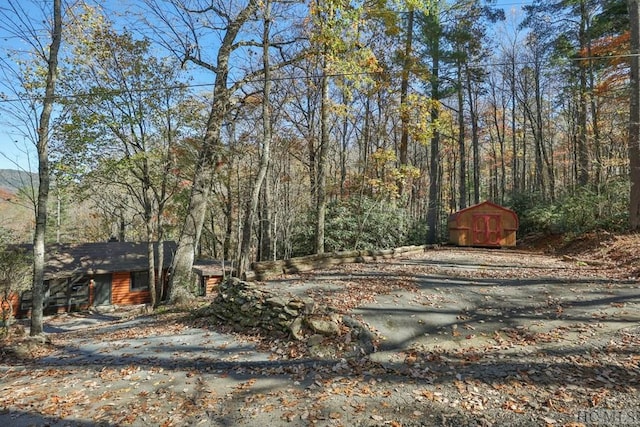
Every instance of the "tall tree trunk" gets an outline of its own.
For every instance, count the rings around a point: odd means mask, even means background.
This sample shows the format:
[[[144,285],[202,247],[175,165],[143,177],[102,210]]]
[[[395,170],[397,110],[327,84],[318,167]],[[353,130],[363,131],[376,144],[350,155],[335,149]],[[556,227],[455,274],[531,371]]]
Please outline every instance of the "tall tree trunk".
[[[504,202],[506,187],[506,172],[505,155],[506,157],[505,146],[506,114],[507,108],[506,99],[504,95],[500,95],[500,110],[503,114],[499,114],[498,109],[498,95],[496,92],[496,85],[492,83],[491,87],[492,101],[493,99],[492,118],[493,123],[496,132],[496,136],[500,150],[500,171],[498,195],[498,199],[502,205]]]
[[[166,276],[164,268],[165,263],[164,224],[164,213],[168,200],[168,179],[172,174],[172,170],[175,166],[175,159],[172,154],[174,143],[174,135],[172,123],[171,106],[169,96],[166,99],[167,104],[166,113],[166,138],[167,142],[163,162],[163,174],[162,183],[159,190],[155,195],[158,204],[156,222],[155,226],[157,235],[158,247],[157,270],[157,284],[158,282],[157,296],[158,302],[166,300],[166,296],[165,292]]]
[[[126,221],[125,216],[124,209],[119,209],[119,213],[118,234],[117,240],[121,242],[124,242],[126,238]]]
[[[268,168],[262,187],[261,197],[260,222],[260,243],[259,260],[269,260],[272,258],[274,251],[273,245],[275,241],[273,234],[272,215],[271,208],[272,210],[272,190],[270,180],[270,172],[271,168]]]
[[[526,191],[528,179],[527,174],[528,162],[527,157],[528,153],[527,144],[527,114],[523,112],[522,117],[522,136],[521,140],[522,148],[522,154],[520,178],[520,183],[519,187],[521,191]]]
[[[148,265],[148,269],[149,291],[151,300],[150,303],[151,307],[153,308],[157,307],[158,301],[157,295],[156,276],[157,278],[155,267],[156,263],[155,258],[155,243],[151,240],[147,242]]]
[[[630,168],[630,180],[631,184],[629,212],[630,228],[635,231],[640,231],[640,5],[639,0],[628,0],[628,5],[630,20],[631,46],[631,54],[629,58],[631,65],[630,81],[631,85],[630,108],[629,133],[628,152]]]
[[[236,160],[235,156],[230,156],[229,161],[225,168],[224,180],[223,184],[225,188],[221,191],[223,200],[224,226],[224,236],[222,244],[222,259],[227,261],[232,259],[232,246],[234,230],[234,200],[232,196],[233,173],[237,170]],[[235,125],[232,121],[229,125],[230,143],[232,150],[235,145]],[[215,222],[212,218],[212,229],[214,229],[213,225]]]
[[[536,154],[535,159],[536,169],[536,173],[540,187],[539,187],[545,197],[547,193],[544,165],[544,137],[543,114],[544,102],[541,84],[541,69],[538,56],[536,56],[535,73],[535,127],[533,130],[535,133],[534,137],[536,145]]]
[[[515,50],[510,60],[511,81],[510,79],[511,101],[510,109],[511,129],[512,161],[512,183],[513,189],[512,194],[515,195],[519,194],[519,177],[518,170],[519,166],[518,157],[517,130],[517,111],[516,78],[516,71]]]
[[[600,119],[599,108],[596,93],[596,86],[595,79],[596,79],[594,66],[592,56],[592,45],[590,37],[587,42],[588,44],[587,55],[590,59],[588,60],[590,105],[593,139],[594,167],[595,167],[593,180],[597,187],[599,188],[602,181],[602,155],[601,150]]]
[[[429,195],[427,213],[427,224],[428,228],[427,235],[427,243],[434,244],[439,242],[439,212],[440,202],[439,198],[440,194],[440,151],[439,147],[440,139],[440,132],[436,129],[431,139],[430,154],[430,172]],[[437,103],[440,99],[439,86],[439,49],[440,45],[439,40],[439,35],[433,40],[432,61],[431,90],[431,99]],[[432,109],[431,114],[431,119],[432,123],[437,123],[439,116],[439,105],[435,105]]]
[[[157,272],[156,278],[157,286],[156,295],[157,293],[157,301],[159,302],[164,300],[165,296],[164,292],[165,284],[164,264],[165,258],[165,245],[162,237],[162,233],[159,233],[158,237],[158,241]]]
[[[539,191],[545,198],[547,194],[544,161],[545,156],[544,137],[543,115],[544,101],[542,96],[541,81],[541,66],[539,60],[539,56],[536,49],[535,54],[533,81],[533,86],[534,98],[532,107],[527,90],[529,87],[527,82],[525,82],[523,93],[523,107],[525,116],[528,120],[534,142],[534,164],[535,168],[534,175],[534,191]],[[526,174],[526,168],[522,171]],[[522,189],[525,188],[523,184]]]
[[[330,102],[329,91],[329,51],[330,47],[327,41],[323,41],[322,50],[320,57],[322,75],[320,79],[321,96],[320,115],[320,139],[317,156],[317,167],[315,201],[315,228],[314,245],[315,253],[320,254],[324,253],[325,249],[325,227],[326,205],[326,181],[328,157],[329,145],[329,126],[328,122],[329,118],[329,106]],[[325,26],[326,22],[320,11],[320,6],[317,10],[319,22],[321,26]],[[328,8],[328,16],[332,17],[334,12],[332,4],[323,5]],[[317,0],[319,5],[321,0]],[[324,32],[323,28],[320,32]]]
[[[327,59],[323,58],[321,85],[322,98],[321,102],[320,143],[318,154],[316,205],[315,252],[321,255],[325,250],[325,227],[326,205],[326,180],[329,142],[328,127],[328,110],[330,101],[329,96],[328,80]]]
[[[587,120],[588,101],[587,92],[588,88],[587,75],[587,61],[578,61],[579,73],[579,100],[578,121],[579,131],[577,143],[578,171],[578,184],[583,187],[589,183],[589,159],[587,135],[587,129],[588,125]],[[579,38],[580,50],[582,53],[587,46],[588,35],[587,30],[588,13],[587,8],[584,0],[580,0],[580,7],[581,17],[579,29]]]
[[[503,114],[502,118],[501,127],[502,131],[499,136],[500,152],[500,169],[501,173],[500,180],[500,193],[499,198],[501,204],[504,204],[506,189],[506,165],[505,161],[506,153],[504,131],[506,125],[505,120],[505,115]]]
[[[172,271],[169,288],[169,298],[174,300],[175,292],[178,286],[189,290],[194,283],[192,270],[193,264],[198,247],[208,205],[217,160],[221,149],[220,134],[223,119],[226,114],[226,100],[221,99],[222,95],[218,97],[214,96],[214,107],[211,111],[203,148],[200,153],[196,166],[186,216],[181,232],[177,249],[172,265]],[[219,74],[216,80],[220,79]],[[222,90],[226,91],[226,87]]]
[[[474,203],[477,204],[480,202],[480,161],[479,138],[478,134],[479,130],[476,104],[477,96],[473,92],[473,86],[472,77],[467,65],[466,70],[466,74],[468,97],[469,108],[471,123],[472,149],[473,151],[473,163]]]
[[[172,300],[175,295],[175,290],[178,285],[188,289],[195,283],[192,268],[204,223],[213,181],[222,148],[221,135],[224,120],[227,115],[231,94],[228,88],[229,63],[230,57],[235,48],[235,41],[244,23],[255,13],[259,0],[250,0],[226,30],[218,51],[216,65],[216,75],[214,83],[212,108],[207,122],[203,145],[198,155],[189,201],[187,212],[181,231],[178,245],[172,265],[169,287],[169,295]]]
[[[364,122],[362,134],[362,138],[359,147],[359,168],[358,172],[360,176],[364,176],[366,172],[366,168],[367,164],[369,147],[371,138],[371,129],[372,125],[371,112],[371,97],[367,95],[365,102],[364,109]]]
[[[344,113],[342,120],[342,131],[340,149],[340,195],[345,197],[346,191],[345,185],[346,183],[348,170],[347,165],[349,141],[348,128],[349,130],[349,116]],[[346,106],[348,102],[348,95],[346,89],[342,91],[342,103]]]
[[[37,133],[37,143],[39,182],[34,239],[34,259],[32,293],[32,309],[30,335],[35,336],[43,334],[44,273],[45,261],[45,247],[48,197],[49,189],[49,173],[48,150],[51,115],[55,101],[55,90],[57,77],[58,55],[62,40],[62,23],[61,0],[53,0],[53,18],[54,24],[52,34],[52,40],[49,50],[45,94],[42,111],[39,119]]]
[[[225,202],[223,207],[224,211],[225,219],[225,231],[223,243],[222,255],[222,259],[226,261],[231,259],[231,246],[234,227],[233,216],[233,199],[229,194],[224,198]],[[230,194],[231,186],[231,171],[229,171],[226,178],[227,180],[227,188]]]
[[[149,290],[151,299],[150,303],[152,308],[157,307],[158,301],[158,296],[156,282],[157,284],[156,263],[154,245],[155,237],[154,239],[153,220],[151,213],[151,207],[146,200],[145,203],[145,216],[147,240],[148,267]]]
[[[142,159],[142,169],[141,173],[142,179],[142,201],[143,205],[147,244],[148,264],[148,268],[149,290],[151,299],[150,303],[152,308],[157,307],[156,269],[154,245],[155,235],[154,230],[152,194],[150,179],[150,173],[148,164],[148,160],[146,157]]]
[[[265,3],[265,10],[262,47],[264,75],[263,97],[262,104],[263,132],[263,141],[258,174],[255,181],[252,191],[251,198],[248,203],[242,235],[237,272],[241,278],[248,269],[250,260],[250,255],[251,237],[260,199],[261,190],[267,171],[269,164],[271,137],[271,106],[270,99],[271,79],[269,51],[270,45],[271,2],[268,0]]]
[[[401,131],[399,158],[400,165],[406,165],[408,160],[407,151],[408,153],[409,127],[409,113],[407,103],[408,92],[410,72],[412,67],[413,34],[414,20],[414,10],[410,6],[407,15],[407,28],[403,58],[403,66],[401,80],[400,107]],[[399,192],[402,193],[402,187]]]
[[[463,209],[467,207],[467,189],[466,185],[467,177],[466,149],[465,144],[465,138],[464,105],[464,95],[462,77],[462,64],[459,62],[457,69],[458,88],[457,92],[458,110],[457,114],[458,122],[458,148],[460,161],[459,168],[459,190],[459,208]]]

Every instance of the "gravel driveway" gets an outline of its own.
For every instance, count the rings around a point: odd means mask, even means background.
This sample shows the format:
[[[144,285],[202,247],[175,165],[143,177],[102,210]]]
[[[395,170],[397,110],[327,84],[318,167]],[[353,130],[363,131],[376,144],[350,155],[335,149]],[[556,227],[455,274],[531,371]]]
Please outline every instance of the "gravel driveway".
[[[0,420],[10,425],[335,425],[562,425],[589,425],[600,415],[640,414],[638,398],[640,326],[640,282],[616,277],[610,266],[563,260],[529,252],[446,248],[406,257],[283,277],[264,283],[270,290],[309,296],[365,323],[378,337],[376,352],[358,359],[312,359],[293,351],[298,344],[279,338],[232,332],[208,323],[196,322],[186,313],[167,313],[156,316],[122,317],[117,313],[51,318],[46,325],[52,339],[47,351],[20,362],[13,360],[1,362]]]

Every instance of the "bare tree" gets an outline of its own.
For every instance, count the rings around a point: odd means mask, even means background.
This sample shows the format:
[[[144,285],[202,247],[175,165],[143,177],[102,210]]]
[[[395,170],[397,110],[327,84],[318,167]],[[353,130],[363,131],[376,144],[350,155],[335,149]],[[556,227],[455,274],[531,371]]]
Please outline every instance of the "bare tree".
[[[631,69],[630,82],[631,80],[631,87],[628,152],[629,156],[631,185],[629,210],[630,226],[632,230],[640,230],[640,3],[636,0],[628,0],[628,5],[630,21],[631,41],[631,53],[630,57]]]
[[[270,101],[271,87],[270,40],[270,36],[271,22],[272,18],[271,13],[272,6],[270,0],[265,0],[263,7],[264,9],[262,45],[262,55],[264,79],[262,94],[262,119],[263,129],[262,146],[259,164],[259,169],[252,190],[250,199],[247,204],[244,227],[243,226],[237,273],[242,276],[248,268],[253,224],[257,214],[258,206],[262,187],[266,177],[270,159],[270,151],[272,135],[271,128],[271,105]]]
[[[172,267],[169,289],[170,298],[174,298],[174,292],[177,286],[190,287],[193,283],[192,268],[203,227],[217,165],[222,159],[223,144],[222,139],[222,131],[232,100],[232,96],[236,88],[229,86],[230,63],[233,53],[246,45],[238,41],[238,37],[245,25],[253,18],[260,5],[259,0],[249,0],[245,3],[231,3],[224,1],[195,1],[190,9],[183,1],[169,0],[161,5],[154,0],[148,0],[147,5],[169,29],[169,33],[163,32],[156,28],[159,41],[176,54],[185,64],[189,62],[214,73],[212,102],[205,132],[196,162],[187,211],[181,231]],[[207,33],[205,37],[214,36],[219,39],[217,47],[213,55],[206,49],[210,44],[200,38],[201,33],[198,27],[203,23],[214,33]]]
[[[16,64],[9,64],[7,59],[3,61],[5,76],[12,73],[16,87],[14,91],[20,98],[19,106],[8,113],[17,119],[22,119],[28,129],[21,130],[31,137],[36,147],[38,158],[38,175],[37,194],[34,201],[35,216],[33,280],[32,285],[33,293],[30,335],[34,336],[43,335],[44,270],[45,264],[45,245],[47,218],[47,207],[50,183],[49,170],[49,152],[50,126],[56,100],[56,87],[58,68],[58,56],[62,40],[62,11],[61,0],[53,0],[52,10],[33,8],[23,2],[6,2],[4,7],[0,9],[0,25],[3,30],[12,34],[30,48],[29,55],[35,59],[27,65],[28,70]],[[38,28],[44,17],[44,22],[50,22],[48,45],[40,37],[42,31]],[[41,69],[42,73],[33,72],[34,69]]]
[[[34,259],[33,292],[31,323],[30,335],[34,336],[43,334],[44,273],[45,261],[45,245],[47,214],[47,208],[49,192],[49,164],[48,153],[50,126],[51,117],[55,101],[55,91],[58,68],[58,55],[62,39],[62,23],[61,0],[54,0],[53,7],[53,29],[51,35],[52,40],[48,53],[42,56],[47,62],[46,86],[44,99],[37,132],[38,137],[37,141],[39,182],[35,232],[34,237]]]
[[[67,107],[70,119],[63,128],[62,139],[69,145],[67,163],[72,158],[85,158],[86,152],[95,153],[89,161],[97,162],[88,169],[94,180],[112,188],[118,193],[128,195],[136,214],[142,217],[145,229],[142,240],[147,242],[149,288],[151,295],[151,305],[156,307],[162,284],[155,271],[162,272],[162,266],[155,259],[155,242],[163,239],[162,220],[169,196],[175,192],[178,184],[171,171],[174,165],[173,151],[177,149],[177,133],[184,128],[177,112],[185,90],[178,74],[176,64],[150,55],[148,40],[137,40],[127,32],[119,34],[108,21],[99,17],[98,24],[92,25],[73,41],[77,58],[65,82],[70,91],[85,94],[82,103],[73,98]],[[89,23],[95,11],[87,8],[85,21]],[[92,138],[87,138],[86,133],[91,133]]]

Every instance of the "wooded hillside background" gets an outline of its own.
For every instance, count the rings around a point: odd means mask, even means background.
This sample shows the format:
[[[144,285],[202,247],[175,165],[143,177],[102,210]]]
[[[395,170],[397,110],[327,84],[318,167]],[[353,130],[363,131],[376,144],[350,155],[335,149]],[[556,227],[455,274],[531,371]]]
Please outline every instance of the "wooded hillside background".
[[[630,230],[629,127],[631,45],[627,4],[618,0],[535,1],[518,13],[488,1],[372,1],[316,0],[298,3],[269,0],[207,1],[141,0],[117,15],[105,5],[79,2],[65,4],[53,123],[49,131],[50,190],[47,240],[73,242],[105,241],[111,237],[134,241],[178,240],[179,246],[174,278],[199,256],[233,260],[242,271],[249,262],[340,250],[388,248],[408,244],[436,243],[445,239],[448,214],[487,199],[511,208],[521,216],[521,232],[581,232],[594,229]],[[0,29],[10,35],[2,62],[3,121],[37,146],[37,123],[45,86],[45,61],[24,46],[47,46],[52,40],[45,23],[54,22],[45,2],[10,4],[0,10]],[[32,228],[11,225],[15,218],[1,226],[13,229],[15,240],[32,240]],[[11,205],[36,206],[34,190],[13,195]]]

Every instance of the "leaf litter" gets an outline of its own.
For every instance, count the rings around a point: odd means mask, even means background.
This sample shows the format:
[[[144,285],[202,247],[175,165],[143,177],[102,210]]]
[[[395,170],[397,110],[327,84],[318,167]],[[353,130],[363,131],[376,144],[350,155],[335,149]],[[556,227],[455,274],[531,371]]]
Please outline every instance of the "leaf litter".
[[[637,321],[638,305],[634,298],[618,299],[620,292],[638,288],[634,267],[624,263],[612,276],[610,266],[577,261],[577,254],[565,259],[538,253],[451,250],[428,251],[399,262],[380,262],[337,267],[330,272],[339,286],[330,289],[312,288],[306,293],[318,303],[331,306],[344,315],[382,295],[411,292],[412,302],[426,309],[442,309],[456,299],[456,293],[444,288],[421,289],[416,277],[439,277],[467,279],[477,283],[469,286],[485,303],[482,320],[473,308],[457,313],[458,327],[443,331],[441,343],[455,341],[459,346],[412,344],[398,351],[393,363],[379,363],[366,356],[351,358],[334,357],[326,360],[310,359],[307,346],[283,336],[274,337],[261,331],[233,331],[208,319],[197,318],[180,311],[154,315],[153,320],[124,329],[115,330],[99,326],[52,336],[47,345],[26,345],[18,352],[13,345],[23,338],[14,335],[0,350],[1,419],[17,421],[26,418],[53,425],[59,420],[125,425],[253,425],[260,422],[276,425],[582,425],[578,414],[598,410],[640,411],[637,395],[640,384],[640,326]],[[206,334],[225,333],[227,342],[210,342],[219,350],[243,342],[271,355],[269,363],[247,363],[228,359],[223,365],[204,358],[185,363],[184,346],[174,341],[170,346],[175,364],[155,366],[153,355],[145,354],[150,337],[170,337],[194,329]],[[533,320],[518,323],[504,322],[489,333],[483,329],[491,317],[509,321],[510,312],[501,305],[501,286],[479,286],[480,280],[538,280],[542,290],[545,278],[564,281],[573,298],[541,293],[514,315],[525,313]],[[77,363],[67,366],[43,366],[40,361],[53,356],[65,357],[65,351],[92,341],[108,342],[137,354],[142,363],[121,365],[116,358],[112,364]],[[302,284],[317,280],[317,272],[287,276],[289,282]],[[572,313],[582,300],[589,309],[579,320]],[[615,262],[611,241],[604,245],[607,262]],[[339,349],[349,344],[349,338],[342,334],[333,344]],[[580,251],[583,258],[598,252]],[[606,322],[624,325],[613,330]],[[589,281],[587,289],[576,282]]]

